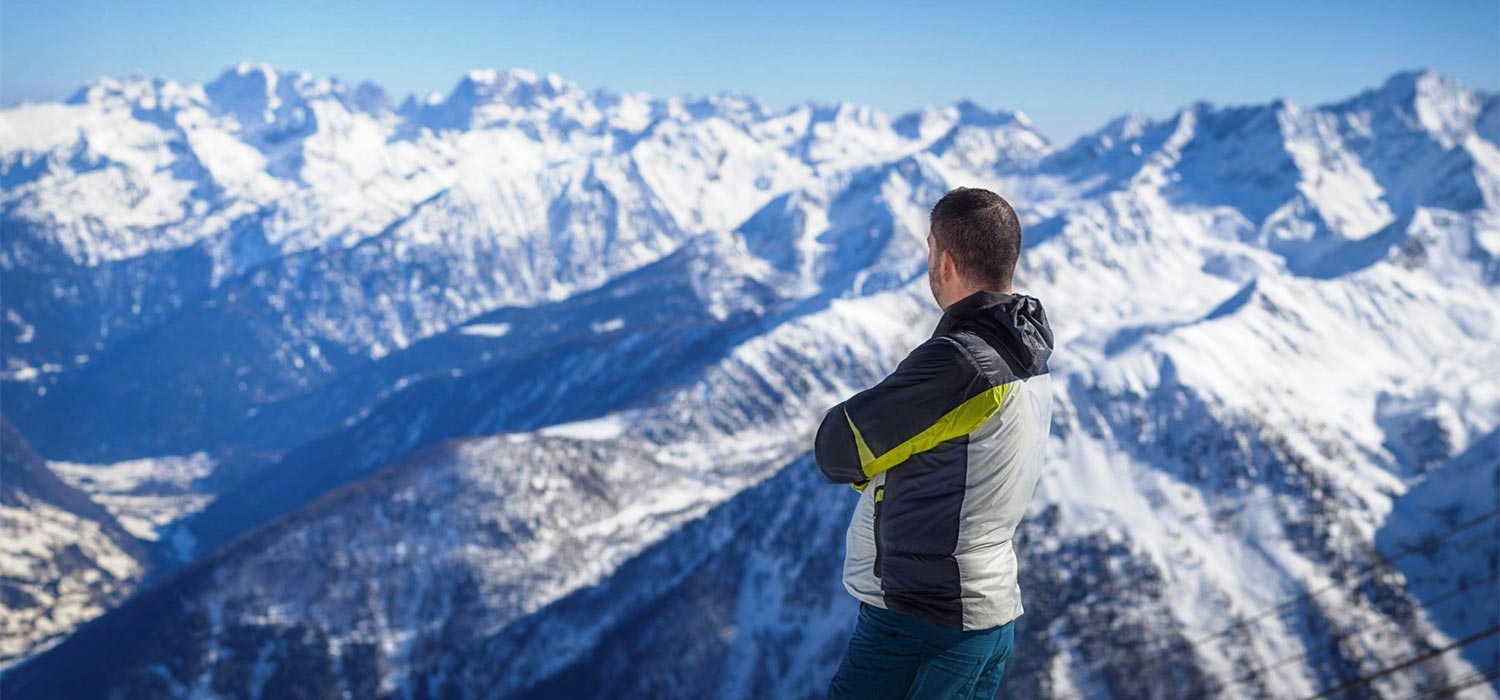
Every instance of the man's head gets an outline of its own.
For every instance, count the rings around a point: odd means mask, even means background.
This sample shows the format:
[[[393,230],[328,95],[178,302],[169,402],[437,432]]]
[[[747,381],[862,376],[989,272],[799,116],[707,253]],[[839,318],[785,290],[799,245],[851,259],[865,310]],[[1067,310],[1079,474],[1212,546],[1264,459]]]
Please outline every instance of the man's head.
[[[929,279],[935,299],[942,308],[977,291],[984,290],[1007,293],[1011,291],[1012,279],[1022,242],[1021,226],[1014,210],[1005,199],[985,189],[960,187],[949,192],[936,203],[930,215],[929,250]]]

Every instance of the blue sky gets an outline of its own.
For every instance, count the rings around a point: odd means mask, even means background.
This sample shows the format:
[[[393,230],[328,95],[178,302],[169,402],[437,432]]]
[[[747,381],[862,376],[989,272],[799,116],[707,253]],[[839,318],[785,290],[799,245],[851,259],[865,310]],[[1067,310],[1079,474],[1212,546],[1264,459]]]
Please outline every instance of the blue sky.
[[[214,2],[169,0],[50,2],[6,0],[0,8],[0,104],[63,98],[92,77],[138,72],[189,82],[204,81],[243,59],[353,81],[374,80],[396,95],[448,90],[465,70],[480,67],[520,67],[556,73],[581,86],[666,94],[699,94],[728,90],[748,92],[777,107],[808,100],[860,102],[894,113],[969,97],[986,106],[1023,110],[1053,138],[1068,139],[1128,110],[1161,116],[1199,98],[1222,104],[1263,102],[1282,96],[1308,105],[1333,100],[1378,84],[1398,69],[1430,67],[1478,88],[1500,90],[1500,2],[1493,0],[1334,3],[1315,0],[1246,2],[855,3],[773,0],[744,4],[692,1],[505,5],[497,2]]]

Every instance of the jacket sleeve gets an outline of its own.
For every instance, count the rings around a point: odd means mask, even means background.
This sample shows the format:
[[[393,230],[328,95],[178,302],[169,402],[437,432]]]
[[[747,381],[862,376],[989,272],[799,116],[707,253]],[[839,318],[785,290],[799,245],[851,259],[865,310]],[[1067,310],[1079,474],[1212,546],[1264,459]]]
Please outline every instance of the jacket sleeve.
[[[974,431],[999,409],[1006,387],[993,387],[964,348],[951,338],[937,337],[922,344],[898,365],[894,372],[872,388],[859,393],[826,412],[815,439],[815,459],[829,483],[853,483],[858,490],[870,477],[896,466],[912,456]]]

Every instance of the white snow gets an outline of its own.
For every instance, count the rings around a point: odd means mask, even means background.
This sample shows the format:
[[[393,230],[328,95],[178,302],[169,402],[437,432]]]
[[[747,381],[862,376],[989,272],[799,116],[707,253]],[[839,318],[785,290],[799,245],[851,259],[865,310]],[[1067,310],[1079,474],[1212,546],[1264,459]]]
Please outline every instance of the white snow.
[[[626,429],[625,419],[621,416],[611,415],[596,419],[560,424],[541,429],[542,435],[588,440],[604,440],[618,437],[624,433]]]
[[[0,603],[0,659],[9,659],[32,652],[37,645],[64,636],[76,626],[106,611],[106,600],[122,598],[145,572],[141,563],[122,549],[98,523],[70,512],[23,496],[17,505],[0,505],[0,574],[14,594]]]
[[[196,482],[212,472],[216,462],[207,454],[202,452],[190,455],[131,460],[110,464],[87,464],[63,462],[51,462],[54,471],[66,482],[90,495],[113,515],[128,532],[142,540],[156,540],[164,528],[184,517],[200,510],[212,500],[213,495],[198,490]]]
[[[622,329],[625,325],[624,319],[616,317],[605,321],[595,322],[591,324],[591,329],[594,333],[599,334],[608,333]]]
[[[506,323],[495,323],[491,324],[481,323],[463,325],[459,329],[460,334],[494,338],[499,338],[504,336],[510,332],[511,328],[510,324]]]

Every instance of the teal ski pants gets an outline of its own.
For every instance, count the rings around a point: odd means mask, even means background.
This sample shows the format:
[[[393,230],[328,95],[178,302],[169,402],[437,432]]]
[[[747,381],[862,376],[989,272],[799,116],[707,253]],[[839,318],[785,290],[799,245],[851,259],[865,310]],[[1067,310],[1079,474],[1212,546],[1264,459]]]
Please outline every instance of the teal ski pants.
[[[830,685],[829,700],[993,700],[996,696],[1005,665],[1013,646],[1015,621],[988,630],[960,631],[936,626],[911,616],[862,603],[857,623],[844,657]]]

